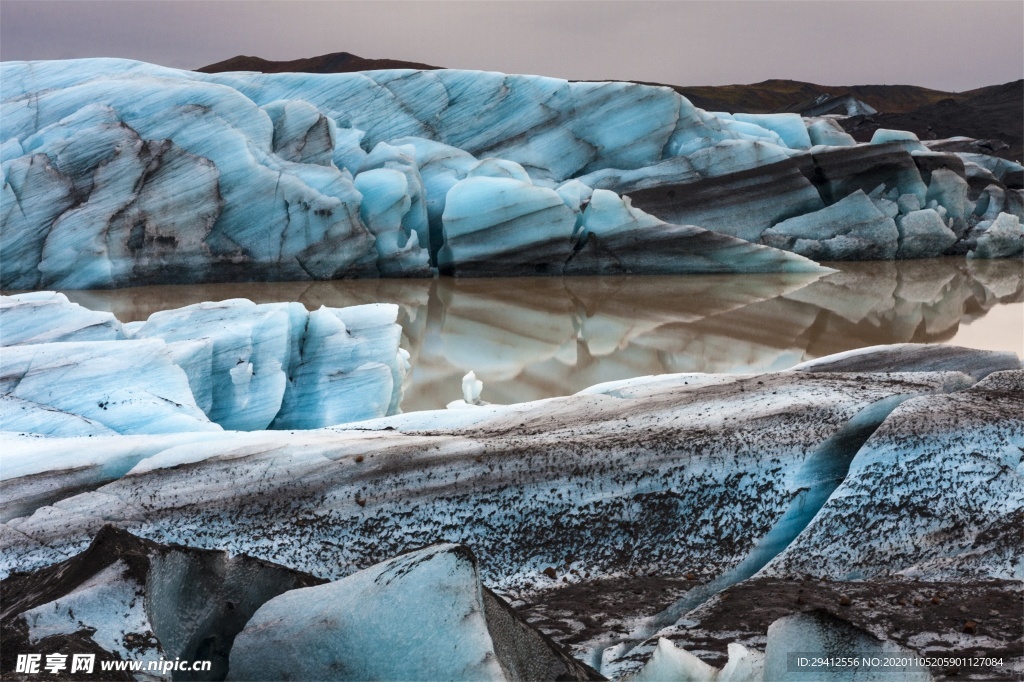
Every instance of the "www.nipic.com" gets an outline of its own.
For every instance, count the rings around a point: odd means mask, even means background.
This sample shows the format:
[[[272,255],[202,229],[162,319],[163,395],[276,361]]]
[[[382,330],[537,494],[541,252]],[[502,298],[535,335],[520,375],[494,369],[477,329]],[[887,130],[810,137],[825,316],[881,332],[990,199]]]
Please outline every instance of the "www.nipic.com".
[[[55,674],[66,671],[70,673],[93,673],[96,669],[96,654],[74,654],[70,656],[63,654],[47,654],[44,658],[43,654],[18,654],[15,672],[28,674],[45,673]],[[164,674],[174,671],[192,672],[211,671],[211,660],[188,661],[160,659],[155,661],[119,660],[99,660],[99,672],[121,671],[140,672],[156,672]]]

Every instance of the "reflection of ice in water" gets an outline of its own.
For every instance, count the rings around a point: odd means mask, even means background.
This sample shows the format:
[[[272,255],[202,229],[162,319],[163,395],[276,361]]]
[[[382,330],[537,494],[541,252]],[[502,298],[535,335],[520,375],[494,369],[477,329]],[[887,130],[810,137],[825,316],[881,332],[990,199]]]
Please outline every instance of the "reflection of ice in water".
[[[1024,265],[1019,260],[979,261],[950,258],[914,261],[830,264],[841,271],[826,275],[738,275],[499,279],[375,280],[146,287],[102,292],[68,291],[69,298],[88,307],[113,311],[124,321],[143,319],[154,311],[206,300],[246,297],[258,302],[299,300],[312,309],[322,305],[343,306],[382,301],[398,303],[413,366],[402,407],[406,411],[442,407],[461,390],[462,378],[470,368],[487,386],[489,403],[517,402],[571,393],[600,382],[668,372],[740,372],[782,369],[808,359],[870,345],[904,342],[955,342],[978,347],[1024,352]]]

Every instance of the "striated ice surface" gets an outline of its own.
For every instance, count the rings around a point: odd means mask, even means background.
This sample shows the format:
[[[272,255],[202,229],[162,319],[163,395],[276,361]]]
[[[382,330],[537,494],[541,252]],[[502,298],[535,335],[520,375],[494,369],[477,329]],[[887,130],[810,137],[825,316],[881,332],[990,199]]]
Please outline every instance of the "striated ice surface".
[[[115,434],[157,434],[184,431],[220,431],[221,427],[211,422],[196,403],[184,371],[176,364],[171,345],[155,339],[132,341],[59,342],[4,347],[0,356],[3,377],[0,381],[0,424],[3,430],[61,437]]]
[[[258,430],[267,428],[280,409],[288,381],[288,370],[299,361],[299,351],[306,324],[307,312],[301,304],[293,303],[257,305],[241,298],[217,303],[205,303],[155,313],[132,334],[135,339],[155,338],[170,341],[207,341],[211,352],[210,365],[190,373],[195,395],[210,395],[209,415],[212,420],[231,430]]]
[[[93,313],[50,291],[0,298],[0,326],[5,347],[0,357],[5,379],[2,395],[3,429],[62,436],[101,433],[155,433],[225,428],[230,430],[307,429],[398,413],[409,354],[399,347],[401,332],[396,305],[375,304],[338,309],[323,307],[310,313],[299,303],[256,304],[244,299],[205,303],[154,313],[148,320],[123,328],[110,313]],[[50,343],[51,339],[75,339],[75,343]],[[93,336],[128,340],[90,341]]]
[[[1024,369],[995,371],[969,389],[947,395],[915,398],[901,404],[866,442],[851,462],[849,473],[800,537],[763,570],[766,575],[783,575],[811,570],[840,579],[864,579],[877,575],[899,574],[914,577],[996,577],[1017,580],[1024,578],[1024,563],[1020,555],[1018,520],[1024,511],[1024,471],[1020,468],[1024,437],[1024,422],[1020,408]],[[873,501],[869,507],[861,503],[867,497]]]
[[[127,452],[116,447],[117,438],[42,439],[17,445],[34,462],[52,452],[96,450],[96,458],[137,457],[131,473],[84,490],[74,471],[51,471],[48,490],[63,498],[10,521],[2,555],[8,570],[61,558],[103,523],[114,522],[151,538],[241,552],[337,578],[428,541],[471,543],[491,584],[508,586],[547,581],[542,571],[572,555],[589,573],[613,575],[634,568],[662,572],[704,565],[712,576],[738,565],[787,510],[803,483],[797,474],[836,432],[870,406],[962,386],[966,375],[950,373],[870,375],[788,372],[689,384],[690,375],[656,383],[639,398],[587,394],[504,408],[492,406],[405,415],[337,430],[235,434],[182,443],[180,435],[155,437]],[[4,483],[12,501],[38,495],[35,478],[19,476]],[[627,539],[634,551],[625,555],[617,549]]]
[[[321,308],[308,314],[298,361],[290,366],[287,386],[280,409],[271,426],[277,429],[305,429],[396,414],[399,410],[403,381],[409,368],[408,353],[399,347],[401,328],[396,324],[397,306],[386,304],[371,304],[340,309]]]
[[[693,226],[670,225],[634,207],[629,197],[620,197],[609,190],[595,189],[584,211],[573,254],[565,268],[566,274],[592,274],[631,273],[668,274],[695,272],[767,272],[772,271],[807,272],[825,270],[808,259],[777,249],[769,248]]]
[[[3,230],[2,286],[9,289],[107,287],[153,283],[259,279],[293,280],[377,276],[427,276],[431,267],[458,268],[467,255],[467,225],[444,225],[449,192],[465,209],[467,189],[452,190],[467,179],[514,180],[539,191],[577,178],[590,187],[623,193],[683,185],[691,206],[638,206],[670,224],[693,225],[757,242],[763,229],[880,185],[920,197],[923,208],[930,165],[959,156],[929,152],[909,132],[880,130],[870,145],[856,145],[828,119],[805,120],[794,114],[712,114],[698,109],[669,88],[627,83],[569,82],[551,78],[453,70],[319,74],[195,73],[113,58],[5,64],[0,147],[4,180],[0,219]],[[486,201],[509,210],[478,235],[490,243],[486,269],[473,260],[465,272],[533,273],[515,254],[543,252],[554,245],[529,240],[545,232],[552,215],[534,214],[538,193],[523,188],[511,195],[502,184],[473,184],[476,205]],[[974,156],[949,166],[962,183],[979,182],[981,169],[997,185],[1017,187],[1020,166]],[[976,222],[965,194],[947,179],[926,191],[953,217],[958,238]],[[843,257],[894,258],[884,246]],[[512,246],[499,241],[513,231]]]
[[[125,338],[121,323],[110,313],[91,310],[69,301],[64,294],[48,291],[41,291],[0,297],[0,346],[56,342],[61,341],[95,341],[116,340]]]

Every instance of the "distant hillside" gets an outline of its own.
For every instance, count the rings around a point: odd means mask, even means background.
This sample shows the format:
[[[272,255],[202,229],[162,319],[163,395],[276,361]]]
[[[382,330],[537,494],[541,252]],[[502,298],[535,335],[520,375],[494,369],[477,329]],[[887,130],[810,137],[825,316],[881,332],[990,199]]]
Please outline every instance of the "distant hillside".
[[[440,67],[415,62],[387,59],[366,59],[347,52],[339,52],[320,56],[286,61],[272,61],[253,56],[245,56],[241,55],[197,69],[197,71],[207,73],[216,73],[234,71],[250,71],[268,73],[299,72],[312,73],[339,73],[387,69],[407,69],[434,70]]]
[[[772,79],[758,83],[745,85],[707,86],[670,86],[699,107],[713,111],[720,111],[760,113],[773,113],[794,110],[824,94],[835,96],[849,94],[879,111],[904,112],[951,97],[957,98],[962,95],[909,85],[883,85],[827,86],[804,82],[778,79]]]
[[[1024,79],[1010,83],[978,89],[943,99],[909,112],[899,113],[885,111],[869,116],[856,116],[840,121],[844,128],[859,141],[868,141],[877,128],[889,128],[913,131],[921,140],[938,139],[961,135],[982,140],[998,140],[1006,143],[1007,149],[994,149],[993,154],[1014,160],[1021,160],[1024,154]]]

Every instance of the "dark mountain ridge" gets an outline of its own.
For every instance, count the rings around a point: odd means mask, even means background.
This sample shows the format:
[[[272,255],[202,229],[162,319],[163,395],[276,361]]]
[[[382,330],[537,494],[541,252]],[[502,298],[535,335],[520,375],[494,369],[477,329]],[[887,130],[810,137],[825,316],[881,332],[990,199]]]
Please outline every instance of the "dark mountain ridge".
[[[202,67],[195,70],[205,73],[214,73],[234,71],[252,71],[266,73],[300,72],[309,73],[343,73],[361,71],[391,69],[407,69],[432,70],[443,68],[421,63],[389,59],[368,59],[346,52],[338,52],[319,56],[286,61],[273,61],[254,56],[239,55],[220,62]]]

